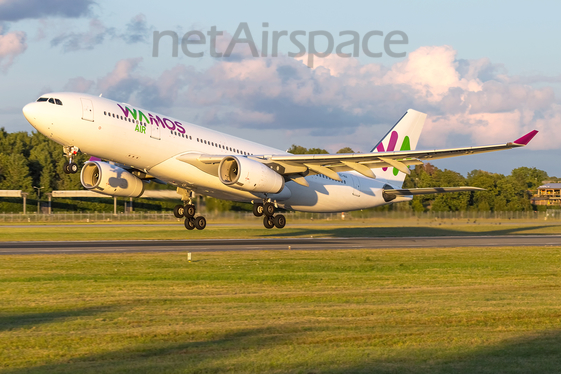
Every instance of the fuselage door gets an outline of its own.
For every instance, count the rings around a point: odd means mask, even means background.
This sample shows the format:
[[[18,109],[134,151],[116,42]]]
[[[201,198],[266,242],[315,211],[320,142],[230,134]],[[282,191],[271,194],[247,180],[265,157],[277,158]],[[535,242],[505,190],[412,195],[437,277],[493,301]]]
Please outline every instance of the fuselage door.
[[[82,108],[82,119],[88,121],[94,121],[93,102],[89,99],[81,98]]]
[[[159,140],[161,139],[160,128],[156,122],[157,121],[155,121],[150,124],[150,134],[151,138]]]

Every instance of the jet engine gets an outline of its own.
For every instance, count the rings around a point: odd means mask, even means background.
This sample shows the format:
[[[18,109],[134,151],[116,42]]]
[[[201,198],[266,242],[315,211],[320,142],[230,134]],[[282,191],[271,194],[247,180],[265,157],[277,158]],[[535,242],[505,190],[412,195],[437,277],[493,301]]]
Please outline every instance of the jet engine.
[[[218,174],[221,182],[226,185],[243,191],[275,194],[281,192],[284,187],[284,177],[279,174],[265,165],[257,161],[243,157],[228,156],[223,159],[219,165]]]
[[[87,161],[81,171],[81,183],[87,189],[106,195],[124,197],[140,197],[144,191],[144,182],[126,170],[110,163],[98,161]]]

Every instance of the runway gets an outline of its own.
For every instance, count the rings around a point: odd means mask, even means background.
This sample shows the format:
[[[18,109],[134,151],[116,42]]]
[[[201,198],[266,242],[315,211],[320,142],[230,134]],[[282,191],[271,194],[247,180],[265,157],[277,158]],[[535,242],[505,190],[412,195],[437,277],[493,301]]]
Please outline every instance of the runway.
[[[507,236],[465,236],[431,237],[346,238],[301,238],[245,239],[171,240],[109,241],[75,241],[53,242],[40,241],[34,242],[0,242],[0,254],[66,254],[111,253],[160,252],[175,252],[179,251],[200,252],[261,250],[327,250],[350,249],[377,249],[422,248],[481,247],[516,246],[561,246],[561,235],[509,235]]]

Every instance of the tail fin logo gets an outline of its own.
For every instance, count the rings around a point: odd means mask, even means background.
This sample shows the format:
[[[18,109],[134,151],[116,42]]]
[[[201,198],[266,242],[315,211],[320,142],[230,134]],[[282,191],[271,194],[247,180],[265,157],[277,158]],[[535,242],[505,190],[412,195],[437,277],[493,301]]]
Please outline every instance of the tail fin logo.
[[[391,132],[387,150],[384,149],[383,141],[382,143],[381,141],[377,148],[376,148],[378,152],[390,152],[394,151],[398,141],[400,135],[395,131]],[[409,136],[405,136],[401,146],[400,151],[406,151],[411,150],[410,141]],[[400,170],[393,168],[393,172],[394,176],[397,176]],[[385,167],[381,169],[386,172],[389,167]]]

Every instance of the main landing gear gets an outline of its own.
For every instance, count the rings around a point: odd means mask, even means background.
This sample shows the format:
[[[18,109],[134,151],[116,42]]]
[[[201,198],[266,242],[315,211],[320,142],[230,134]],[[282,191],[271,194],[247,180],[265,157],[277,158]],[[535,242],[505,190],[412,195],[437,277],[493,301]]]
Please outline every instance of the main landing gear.
[[[285,227],[286,223],[286,219],[284,215],[280,214],[274,215],[275,211],[275,207],[273,203],[269,202],[265,202],[264,204],[260,203],[253,203],[253,214],[258,217],[263,216],[263,223],[265,228],[270,229],[274,227],[281,229]]]
[[[187,204],[185,205],[176,205],[174,209],[174,216],[177,218],[181,218],[185,217],[184,225],[186,229],[191,230],[195,229],[202,230],[206,227],[206,219],[202,216],[194,217],[196,210],[195,205],[191,204]]]
[[[173,211],[175,218],[185,218],[184,223],[186,229],[191,230],[195,229],[202,230],[206,227],[206,219],[202,216],[194,217],[196,212],[196,208],[194,204],[192,204],[192,200],[195,196],[193,192],[189,190],[182,188],[177,187],[177,191],[182,197],[183,204],[176,205]]]
[[[75,174],[78,170],[78,165],[75,163],[73,161],[74,156],[79,153],[79,148],[74,146],[64,146],[63,149],[65,155],[69,160],[69,162],[64,164],[63,169],[64,173],[69,174]]]

